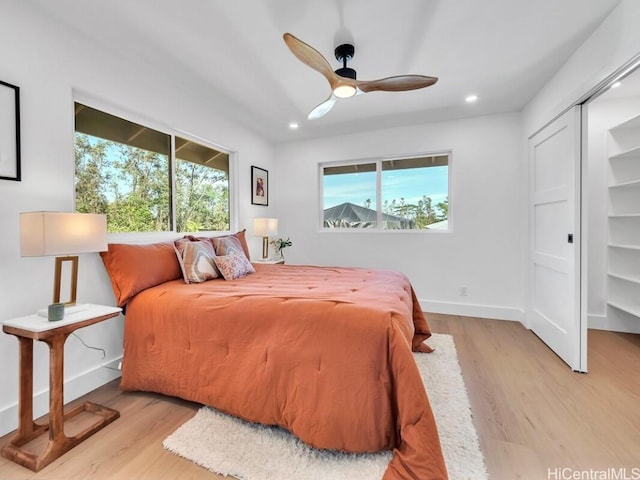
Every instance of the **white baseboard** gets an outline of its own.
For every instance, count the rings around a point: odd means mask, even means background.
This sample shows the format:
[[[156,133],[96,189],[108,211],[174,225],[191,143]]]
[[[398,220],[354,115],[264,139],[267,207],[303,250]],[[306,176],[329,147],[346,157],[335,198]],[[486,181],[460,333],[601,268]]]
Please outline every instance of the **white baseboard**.
[[[604,315],[599,315],[587,314],[588,322],[588,329],[608,330],[607,325],[606,327],[607,321],[607,317]]]
[[[419,300],[422,310],[426,312],[475,317],[493,319],[515,321],[520,321],[526,328],[524,310],[510,307],[500,307],[483,305],[469,304],[423,300]],[[609,316],[598,314],[588,314],[588,328],[591,329],[612,331],[626,333],[640,334],[640,322],[632,322],[627,319],[614,315]]]
[[[121,376],[118,366],[123,356],[120,356],[112,360],[107,361],[96,367],[73,378],[65,380],[64,385],[64,403],[66,404]],[[17,429],[18,423],[18,406],[17,401],[13,404],[0,408],[0,437]],[[34,393],[33,408],[34,418],[37,418],[48,413],[49,407],[49,390],[47,389]]]
[[[462,303],[450,302],[445,302],[425,300],[419,300],[421,306],[423,311],[428,312],[474,317],[503,320],[524,322],[524,310],[516,308]]]
[[[616,315],[594,315],[590,314],[588,317],[588,328],[593,329],[627,333],[640,334],[640,322],[633,321],[629,321],[628,318],[616,316]]]

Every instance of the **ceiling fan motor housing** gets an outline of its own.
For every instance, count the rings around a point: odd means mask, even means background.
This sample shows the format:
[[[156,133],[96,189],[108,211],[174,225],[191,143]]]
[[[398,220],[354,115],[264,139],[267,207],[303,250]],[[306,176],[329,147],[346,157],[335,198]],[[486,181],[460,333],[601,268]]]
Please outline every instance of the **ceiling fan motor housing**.
[[[355,47],[350,44],[343,44],[336,47],[334,53],[337,60],[343,63],[343,67],[336,70],[335,69],[335,73],[340,76],[347,78],[356,79],[356,72],[354,69],[347,67],[347,61],[352,59],[354,55],[355,51]]]
[[[354,80],[356,79],[356,71],[353,69],[348,67],[345,67],[335,70],[335,73],[341,77],[350,78]]]

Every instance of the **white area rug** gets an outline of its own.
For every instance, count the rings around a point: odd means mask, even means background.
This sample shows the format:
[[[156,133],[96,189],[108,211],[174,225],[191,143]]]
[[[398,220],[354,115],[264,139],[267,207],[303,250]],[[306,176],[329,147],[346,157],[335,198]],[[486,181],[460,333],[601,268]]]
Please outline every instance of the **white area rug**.
[[[285,430],[275,427],[267,427],[247,422],[218,412],[208,407],[202,407],[193,418],[180,427],[163,442],[164,447],[170,451],[223,476],[231,475],[243,480],[304,480],[381,479],[391,456],[391,451],[372,454],[351,454],[318,450],[307,446]],[[470,406],[457,358],[457,354],[452,336],[435,333],[427,343],[436,349],[432,354],[414,354],[428,393],[437,424],[445,460],[451,480],[482,480],[488,478],[476,431],[472,423]]]

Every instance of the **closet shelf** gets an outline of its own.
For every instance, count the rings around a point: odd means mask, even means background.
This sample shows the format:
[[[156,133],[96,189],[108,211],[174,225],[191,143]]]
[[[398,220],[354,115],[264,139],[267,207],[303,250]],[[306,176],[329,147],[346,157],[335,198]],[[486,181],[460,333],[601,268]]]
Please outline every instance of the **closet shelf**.
[[[608,218],[640,218],[640,213],[633,213],[629,214],[610,214],[609,213]]]
[[[608,246],[611,248],[625,249],[630,250],[639,250],[640,252],[640,245],[635,245],[625,244],[627,245],[621,244],[609,244]]]
[[[629,128],[640,128],[640,116],[635,116],[627,120],[622,123],[615,126],[610,129],[611,132],[615,132]]]
[[[618,159],[627,158],[640,157],[640,146],[638,146],[626,150],[619,153],[610,155],[609,158],[612,159]]]
[[[640,311],[640,276],[637,272],[640,259],[640,240],[638,222],[640,215],[640,114],[609,130],[609,185],[608,190],[610,203],[608,211],[608,232],[610,240],[608,245],[609,263],[607,278],[608,305],[618,310],[618,314],[624,312],[640,322]],[[610,313],[615,316],[616,311]]]
[[[634,181],[629,181],[616,184],[609,185],[609,188],[625,188],[636,187],[640,187],[640,180],[632,180]]]
[[[610,272],[609,271],[608,276],[611,277],[625,281],[631,283],[640,285],[640,277],[633,277],[628,275],[624,275]]]
[[[627,313],[640,318],[640,307],[636,305],[629,305],[609,300],[607,303],[610,306]]]

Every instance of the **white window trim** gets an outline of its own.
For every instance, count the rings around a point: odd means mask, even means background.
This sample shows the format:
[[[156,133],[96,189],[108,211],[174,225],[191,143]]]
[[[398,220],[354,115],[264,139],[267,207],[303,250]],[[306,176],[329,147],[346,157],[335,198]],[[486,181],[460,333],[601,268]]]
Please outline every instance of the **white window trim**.
[[[452,208],[451,196],[452,188],[452,175],[453,151],[449,149],[390,156],[368,157],[356,159],[318,163],[318,209],[317,213],[318,223],[318,233],[343,233],[366,234],[389,234],[393,235],[402,234],[448,234],[453,233]],[[448,155],[448,180],[447,184],[449,205],[447,218],[448,224],[448,229],[383,229],[378,227],[372,228],[324,228],[324,214],[323,169],[327,167],[356,165],[370,163],[376,163],[376,205],[382,205],[382,198],[381,179],[382,171],[381,166],[383,161],[397,160],[433,156]],[[376,208],[377,214],[377,224],[381,225],[382,215],[382,208]]]
[[[172,128],[148,117],[140,115],[130,110],[122,108],[94,96],[78,90],[73,90],[71,107],[72,125],[76,125],[73,119],[75,115],[73,108],[74,103],[80,103],[101,111],[161,132],[170,136],[171,141],[170,164],[171,188],[172,230],[165,232],[132,232],[108,233],[109,242],[138,243],[175,239],[176,234],[185,233],[174,230],[175,226],[176,207],[173,198],[175,190],[175,140],[176,136],[199,143],[210,148],[220,151],[229,155],[229,194],[230,231],[206,231],[198,232],[199,235],[219,235],[231,233],[238,231],[239,219],[239,213],[238,209],[239,201],[238,152],[228,147],[213,142],[181,129]],[[75,151],[75,127],[73,127],[72,144],[72,151]],[[75,186],[73,192],[73,211],[76,207]]]

